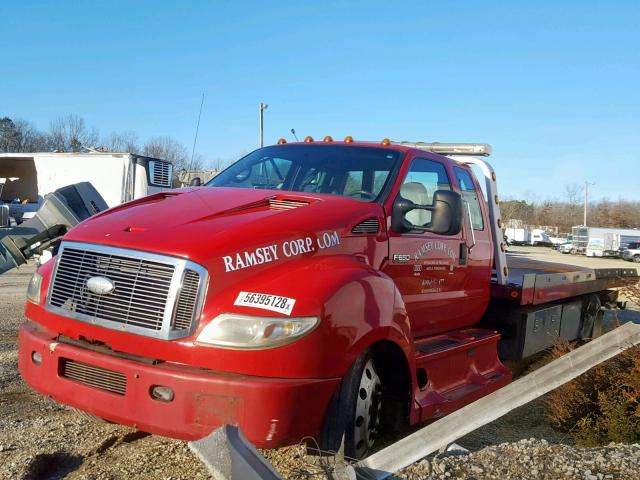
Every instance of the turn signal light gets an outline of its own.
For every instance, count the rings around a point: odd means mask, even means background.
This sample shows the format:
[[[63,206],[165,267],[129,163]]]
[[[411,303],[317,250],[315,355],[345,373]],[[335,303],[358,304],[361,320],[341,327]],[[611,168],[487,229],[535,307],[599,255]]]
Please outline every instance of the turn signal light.
[[[333,140],[331,136],[327,135],[328,136],[325,136],[323,141],[327,143],[333,142]]]
[[[171,402],[174,398],[174,391],[169,387],[156,385],[151,388],[150,395],[154,400],[158,400],[164,402]]]
[[[344,140],[345,143],[352,143],[354,141],[352,136],[346,136]]]
[[[280,138],[277,143],[279,145],[285,144],[287,143],[285,139],[284,138]]]
[[[41,353],[37,351],[33,351],[31,355],[32,362],[36,365],[40,365],[42,362],[42,357]]]
[[[310,143],[314,142],[313,138],[311,136],[307,136],[306,138],[305,136],[304,142],[306,143]]]

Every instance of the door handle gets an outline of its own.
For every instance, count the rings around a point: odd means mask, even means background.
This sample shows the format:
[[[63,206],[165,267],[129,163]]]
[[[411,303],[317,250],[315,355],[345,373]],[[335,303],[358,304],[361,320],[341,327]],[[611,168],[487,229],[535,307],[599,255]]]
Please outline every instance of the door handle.
[[[469,248],[466,242],[462,242],[461,244],[460,242],[459,261],[459,265],[466,265],[467,263],[468,258]]]

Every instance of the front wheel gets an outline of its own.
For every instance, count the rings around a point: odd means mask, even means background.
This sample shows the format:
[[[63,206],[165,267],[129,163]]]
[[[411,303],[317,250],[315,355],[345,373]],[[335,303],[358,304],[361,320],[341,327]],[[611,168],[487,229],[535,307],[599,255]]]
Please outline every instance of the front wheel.
[[[636,263],[640,263],[640,255],[636,255],[633,257],[633,261]]]
[[[326,413],[321,434],[320,443],[321,449],[341,453],[347,458],[362,459],[370,452],[379,434],[382,406],[382,384],[372,357],[368,352],[358,358],[342,381]]]

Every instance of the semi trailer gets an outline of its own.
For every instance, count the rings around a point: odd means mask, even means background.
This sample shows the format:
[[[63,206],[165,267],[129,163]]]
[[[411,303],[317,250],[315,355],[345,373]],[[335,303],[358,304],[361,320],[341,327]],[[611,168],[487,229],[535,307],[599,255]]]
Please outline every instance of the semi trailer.
[[[495,173],[486,158],[491,152],[490,145],[392,142],[335,141],[329,136],[318,142],[308,136],[303,142],[274,144],[248,154],[203,186],[163,192],[97,213],[69,231],[57,246],[55,258],[38,268],[29,285],[25,310],[27,320],[19,329],[19,368],[22,376],[33,389],[93,416],[165,436],[190,440],[202,438],[223,424],[238,424],[247,438],[258,447],[273,448],[315,438],[322,449],[340,451],[349,457],[363,458],[383,433],[443,416],[511,382],[512,374],[502,361],[523,359],[547,348],[560,339],[589,339],[602,331],[602,308],[616,305],[616,288],[638,282],[637,269],[591,269],[506,256]],[[484,192],[474,172],[484,180]]]
[[[3,223],[0,217],[0,226],[10,226],[8,217],[14,218],[16,223],[32,218],[43,203],[45,195],[71,184],[82,182],[90,182],[100,194],[108,206],[112,207],[131,200],[172,188],[173,165],[164,160],[128,153],[104,152],[88,150],[83,152],[0,153],[0,206],[8,210],[7,221]]]
[[[572,227],[573,241],[572,253],[579,253],[594,257],[619,256],[622,250],[631,242],[640,240],[640,229],[595,227],[575,226]]]

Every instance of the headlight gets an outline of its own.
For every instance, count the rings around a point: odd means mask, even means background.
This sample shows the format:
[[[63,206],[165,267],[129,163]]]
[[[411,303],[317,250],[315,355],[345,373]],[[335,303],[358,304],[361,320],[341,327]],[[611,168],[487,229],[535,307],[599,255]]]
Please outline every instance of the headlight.
[[[205,327],[196,340],[196,344],[205,344],[238,349],[264,349],[283,345],[294,341],[310,332],[318,323],[318,317],[308,317],[286,318],[253,316],[234,314],[220,314]]]
[[[42,276],[37,272],[33,274],[30,280],[27,288],[27,292],[26,296],[28,300],[36,304],[40,304],[40,293],[42,278]]]

